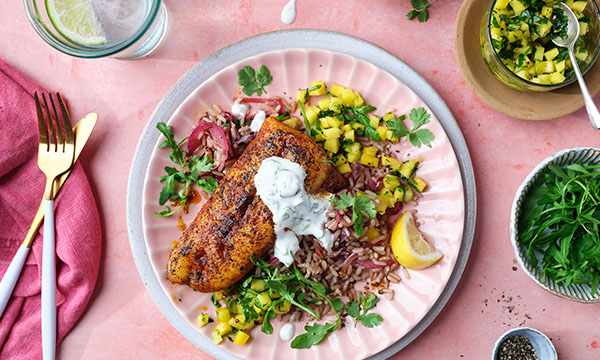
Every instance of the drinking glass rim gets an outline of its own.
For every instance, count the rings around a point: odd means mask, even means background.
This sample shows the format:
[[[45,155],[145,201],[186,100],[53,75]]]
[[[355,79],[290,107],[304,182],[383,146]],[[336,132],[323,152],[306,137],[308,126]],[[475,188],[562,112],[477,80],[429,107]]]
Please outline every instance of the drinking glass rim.
[[[162,4],[162,0],[152,0],[152,6],[144,22],[134,34],[127,39],[108,48],[104,49],[100,49],[90,48],[89,51],[77,49],[65,41],[57,37],[47,26],[41,19],[36,0],[24,0],[25,9],[30,22],[35,30],[43,40],[57,50],[69,55],[82,58],[97,58],[109,56],[118,53],[132,45],[142,37],[150,27],[154,21]]]

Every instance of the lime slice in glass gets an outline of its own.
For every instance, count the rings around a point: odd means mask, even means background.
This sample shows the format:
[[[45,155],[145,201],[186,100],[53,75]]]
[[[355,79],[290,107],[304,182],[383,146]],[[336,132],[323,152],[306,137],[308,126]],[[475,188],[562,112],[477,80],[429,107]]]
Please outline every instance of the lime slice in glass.
[[[46,8],[50,19],[59,33],[68,39],[76,43],[84,45],[100,45],[106,43],[106,38],[100,22],[93,8],[92,0],[45,0]]]

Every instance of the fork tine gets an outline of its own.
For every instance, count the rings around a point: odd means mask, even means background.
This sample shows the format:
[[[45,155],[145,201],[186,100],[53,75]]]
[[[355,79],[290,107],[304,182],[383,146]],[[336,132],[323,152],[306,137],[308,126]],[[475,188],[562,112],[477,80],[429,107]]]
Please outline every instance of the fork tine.
[[[49,96],[51,105],[56,123],[57,141],[58,146],[62,148],[63,153],[65,149],[65,144],[63,138],[63,132],[62,127],[58,113],[51,93],[49,93]],[[64,120],[64,115],[63,117],[63,122]]]
[[[45,93],[42,93],[43,103],[44,101],[44,107],[46,114],[48,118],[49,140],[49,144],[50,146],[54,146],[54,151],[57,151],[57,144],[55,136],[55,127],[50,110],[49,109]]]
[[[57,97],[61,111],[63,119],[65,130],[66,143],[74,144],[74,139],[73,130],[71,125],[70,118],[68,111],[65,105],[61,95],[57,91]]]
[[[35,93],[34,91],[34,96],[38,121],[39,135],[39,140],[40,144],[46,144],[47,148],[49,148],[47,128],[43,113],[38,95],[37,90]]]

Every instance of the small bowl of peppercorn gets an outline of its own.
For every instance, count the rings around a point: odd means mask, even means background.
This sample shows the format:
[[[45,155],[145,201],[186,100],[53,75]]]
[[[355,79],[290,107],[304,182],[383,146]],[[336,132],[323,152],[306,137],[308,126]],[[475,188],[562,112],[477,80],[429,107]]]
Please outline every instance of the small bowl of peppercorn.
[[[527,327],[519,327],[507,331],[498,338],[494,345],[491,356],[491,360],[557,360],[557,353],[550,339],[543,333],[535,329]]]

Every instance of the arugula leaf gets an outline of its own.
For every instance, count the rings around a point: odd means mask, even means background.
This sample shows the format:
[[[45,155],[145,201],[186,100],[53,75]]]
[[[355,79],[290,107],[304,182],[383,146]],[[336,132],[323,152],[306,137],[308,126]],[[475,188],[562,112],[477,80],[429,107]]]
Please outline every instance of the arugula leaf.
[[[214,167],[213,160],[206,154],[201,158],[195,155],[190,156],[186,153],[180,150],[180,146],[187,140],[187,137],[179,142],[176,141],[172,133],[172,128],[164,123],[158,122],[157,129],[164,135],[165,140],[159,144],[159,148],[169,147],[171,149],[169,155],[172,162],[176,164],[179,168],[169,167],[164,168],[166,175],[160,176],[159,181],[164,183],[159,196],[159,205],[163,205],[168,201],[179,201],[178,206],[172,210],[167,205],[162,212],[155,212],[155,215],[163,217],[170,216],[186,206],[189,194],[192,189],[193,184],[197,184],[208,193],[212,193],[218,185],[217,181],[211,177],[200,178],[201,174],[211,171]],[[177,183],[184,185],[181,189],[177,189]]]
[[[350,301],[347,305],[346,310],[349,315],[357,320],[355,328],[359,321],[366,327],[371,328],[380,324],[384,320],[379,314],[373,313],[367,314],[369,310],[375,307],[375,306],[379,300],[376,295],[372,293],[367,297],[361,295],[359,299],[360,304],[354,300]]]
[[[371,218],[375,218],[376,214],[375,205],[367,195],[361,195],[354,197],[347,194],[339,194],[338,197],[333,197],[330,201],[336,209],[341,210],[352,207],[352,219],[354,223],[354,229],[358,237],[362,236],[364,231],[365,215]]]
[[[432,2],[431,0],[411,0],[411,4],[413,9],[405,15],[410,20],[416,17],[420,23],[426,22],[429,18],[429,14],[428,9]]]
[[[320,343],[328,334],[334,331],[337,327],[337,323],[326,323],[322,325],[316,323],[311,326],[307,324],[304,328],[306,333],[300,335],[293,339],[291,343],[291,348],[298,349],[304,349],[309,348],[313,345]]]
[[[216,189],[218,187],[218,183],[214,178],[210,177],[206,177],[206,178],[199,179],[197,182],[198,186],[199,186],[209,194],[213,193]]]
[[[243,93],[249,96],[255,93],[259,96],[268,92],[263,88],[271,83],[272,79],[270,72],[266,66],[262,65],[257,72],[250,66],[246,65],[237,74],[238,78],[238,82],[242,89]]]

